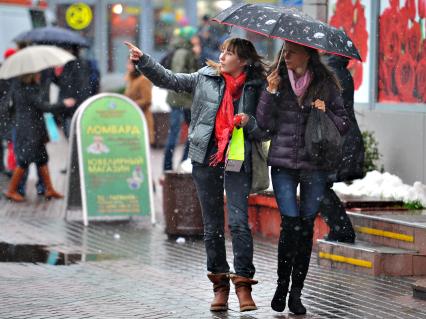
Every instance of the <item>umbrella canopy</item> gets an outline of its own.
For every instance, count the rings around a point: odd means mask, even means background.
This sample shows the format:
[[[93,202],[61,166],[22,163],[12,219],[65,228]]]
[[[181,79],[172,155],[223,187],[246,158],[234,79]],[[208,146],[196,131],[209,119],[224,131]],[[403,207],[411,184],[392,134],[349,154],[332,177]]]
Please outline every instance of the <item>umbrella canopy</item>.
[[[82,36],[76,32],[64,28],[53,26],[48,26],[46,27],[36,28],[32,30],[24,32],[18,35],[14,40],[16,42],[28,42],[36,44],[49,44],[62,46],[67,45],[74,45],[82,47],[89,47],[89,42]]]
[[[242,4],[241,3],[230,7],[221,12],[211,20],[227,25],[234,26],[272,38],[277,38],[297,43],[309,47],[325,51],[329,53],[357,59],[361,60],[359,53],[352,41],[343,30],[337,29],[320,21],[314,19],[296,9],[263,4]]]
[[[0,68],[0,79],[6,79],[26,74],[39,72],[47,68],[63,65],[70,61],[76,59],[73,55],[69,53],[66,50],[53,46],[38,45],[40,46],[30,46],[19,51],[4,61],[4,62]]]

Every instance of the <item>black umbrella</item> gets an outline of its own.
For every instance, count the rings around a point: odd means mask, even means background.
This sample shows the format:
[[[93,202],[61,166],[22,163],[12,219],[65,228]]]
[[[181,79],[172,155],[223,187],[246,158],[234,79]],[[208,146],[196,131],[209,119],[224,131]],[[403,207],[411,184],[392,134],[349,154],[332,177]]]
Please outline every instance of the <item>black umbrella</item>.
[[[36,44],[49,44],[61,46],[68,46],[73,45],[81,47],[89,47],[89,43],[84,37],[77,33],[73,31],[64,28],[53,26],[46,27],[37,28],[20,34],[13,40],[16,42],[30,42]]]
[[[296,9],[262,4],[242,4],[241,3],[230,7],[221,12],[211,20],[227,25],[234,26],[272,38],[277,38],[297,43],[309,47],[325,51],[329,53],[357,59],[361,61],[359,53],[352,41],[343,30],[338,29],[320,21],[314,19]]]

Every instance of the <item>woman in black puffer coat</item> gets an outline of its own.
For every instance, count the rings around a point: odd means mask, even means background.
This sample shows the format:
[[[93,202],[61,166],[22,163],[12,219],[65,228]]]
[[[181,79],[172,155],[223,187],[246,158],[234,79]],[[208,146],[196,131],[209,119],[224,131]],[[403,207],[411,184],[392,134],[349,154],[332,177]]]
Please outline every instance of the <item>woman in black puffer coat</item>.
[[[35,163],[45,186],[45,197],[49,199],[52,198],[62,198],[63,196],[54,190],[51,181],[48,170],[48,155],[45,145],[48,141],[48,136],[45,125],[43,113],[55,110],[59,110],[74,106],[75,100],[71,98],[63,100],[62,103],[51,105],[45,102],[43,88],[40,84],[40,73],[23,75],[16,83],[11,94],[12,107],[15,113],[15,126],[16,130],[15,151],[18,164],[11,179],[8,190],[4,195],[9,199],[18,202],[24,201],[23,197],[18,191],[18,186],[30,164]]]
[[[340,91],[340,87],[334,76],[321,62],[317,51],[294,43],[286,42],[278,55],[284,57],[277,70],[278,62],[272,67],[272,71],[268,78],[268,86],[261,96],[257,111],[257,120],[260,128],[271,132],[272,136],[268,159],[275,194],[282,218],[282,225],[278,248],[278,285],[271,306],[276,311],[284,311],[290,279],[292,283],[288,304],[290,311],[296,314],[303,314],[307,311],[301,302],[301,293],[308,270],[312,246],[314,220],[323,196],[327,181],[328,172],[336,169],[325,164],[318,164],[309,157],[305,148],[305,131],[308,118],[312,107],[316,107],[328,114],[342,135],[347,130],[348,122]],[[298,207],[296,190],[300,183],[300,204]]]

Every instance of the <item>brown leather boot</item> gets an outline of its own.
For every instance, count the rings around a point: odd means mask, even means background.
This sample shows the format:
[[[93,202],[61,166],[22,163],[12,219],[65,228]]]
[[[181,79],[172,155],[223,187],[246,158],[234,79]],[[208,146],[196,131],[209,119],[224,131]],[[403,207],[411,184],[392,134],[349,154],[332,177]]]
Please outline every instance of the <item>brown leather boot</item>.
[[[13,174],[10,181],[8,190],[4,194],[7,198],[13,201],[17,202],[21,202],[25,201],[25,199],[22,195],[17,192],[20,181],[25,173],[24,169],[18,166],[17,166],[13,173]]]
[[[215,297],[211,304],[210,311],[226,311],[228,308],[228,300],[230,288],[229,277],[229,273],[220,273],[216,274],[210,273],[207,275],[209,279],[213,284],[213,288]]]
[[[46,199],[56,198],[59,199],[63,198],[63,195],[55,191],[52,184],[49,173],[47,164],[42,166],[38,167],[39,172],[44,184],[45,188],[45,193],[44,195]]]
[[[235,290],[238,298],[239,299],[240,309],[241,312],[253,310],[257,310],[256,304],[253,300],[251,295],[252,287],[251,286],[258,283],[258,281],[253,279],[236,275],[231,275],[231,280],[235,286]]]

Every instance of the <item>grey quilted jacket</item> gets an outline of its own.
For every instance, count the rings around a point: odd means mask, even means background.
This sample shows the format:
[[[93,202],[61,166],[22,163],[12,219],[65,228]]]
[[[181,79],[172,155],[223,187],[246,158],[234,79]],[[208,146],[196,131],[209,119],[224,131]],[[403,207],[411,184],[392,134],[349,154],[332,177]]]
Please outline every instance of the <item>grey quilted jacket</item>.
[[[193,94],[193,103],[191,109],[191,120],[188,137],[190,142],[189,155],[192,161],[199,163],[203,163],[205,158],[209,142],[214,129],[216,115],[224,93],[225,85],[225,81],[215,69],[209,66],[204,67],[196,72],[188,74],[182,73],[174,73],[168,70],[163,67],[148,55],[144,54],[137,63],[137,69],[141,72],[157,86],[163,88],[180,92],[187,92]],[[250,76],[243,88],[243,92],[239,101],[238,109],[238,113],[247,113],[250,117],[249,123],[244,127],[245,139],[245,161],[244,166],[246,171],[251,171],[251,140],[263,140],[268,137],[268,133],[259,128],[255,119],[256,110],[259,98],[264,85],[264,81],[260,79],[250,79]]]

